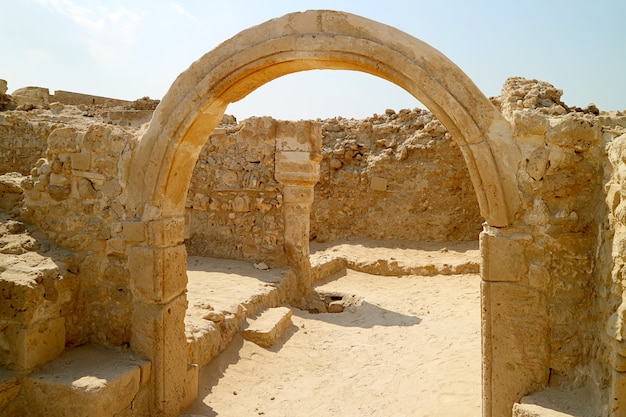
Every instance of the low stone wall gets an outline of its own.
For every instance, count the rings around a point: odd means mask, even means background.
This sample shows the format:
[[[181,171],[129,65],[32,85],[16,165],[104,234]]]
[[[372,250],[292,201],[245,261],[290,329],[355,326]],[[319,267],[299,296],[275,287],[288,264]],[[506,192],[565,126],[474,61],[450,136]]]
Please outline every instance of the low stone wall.
[[[44,155],[47,144],[47,139],[53,128],[53,124],[48,122],[39,120],[24,112],[0,112],[0,173],[17,172],[27,176],[38,159]]]
[[[400,239],[418,241],[476,240],[482,228],[482,221],[476,197],[463,156],[445,128],[430,112],[418,109],[410,110],[387,110],[384,114],[361,120],[334,118],[322,122],[323,142],[320,183],[316,186],[312,217],[311,238],[321,242],[356,237],[364,237],[382,240]]]
[[[116,237],[128,232],[123,229],[124,207],[120,199],[123,190],[126,159],[130,154],[136,142],[136,136],[129,132],[113,126],[95,123],[90,125],[54,126],[48,137],[44,158],[39,159],[22,185],[25,190],[24,207],[21,214],[24,219],[44,231],[47,237],[63,248],[73,252],[78,266],[77,276],[80,283],[80,301],[76,309],[82,312],[79,320],[66,323],[68,335],[67,343],[80,344],[90,340],[117,346],[127,343],[130,338],[129,329],[129,318],[132,302],[128,272],[124,268],[126,257],[123,246]]]
[[[55,93],[49,99],[50,102],[59,102],[63,104],[74,105],[92,105],[115,106],[127,106],[131,104],[131,101],[105,97],[72,92],[60,90],[55,90]]]
[[[284,265],[286,260],[283,248],[283,237],[282,190],[274,177],[276,129],[277,122],[270,118],[250,118],[239,124],[225,124],[215,129],[199,156],[190,185],[187,200],[187,222],[186,243],[190,255],[240,259],[263,260],[272,265]]]
[[[382,115],[363,120],[337,118],[321,121],[322,141],[321,179],[315,187],[315,199],[312,209],[310,238],[321,242],[358,237],[388,240],[394,239],[439,241],[462,240],[476,240],[482,227],[478,204],[462,154],[443,126],[427,111],[416,109],[397,112],[390,110]],[[283,218],[280,209],[282,199],[281,188],[274,178],[275,141],[277,121],[270,118],[252,118],[238,124],[227,124],[215,130],[203,149],[196,164],[187,199],[187,246],[190,254],[197,255],[268,261],[274,263],[282,261]]]

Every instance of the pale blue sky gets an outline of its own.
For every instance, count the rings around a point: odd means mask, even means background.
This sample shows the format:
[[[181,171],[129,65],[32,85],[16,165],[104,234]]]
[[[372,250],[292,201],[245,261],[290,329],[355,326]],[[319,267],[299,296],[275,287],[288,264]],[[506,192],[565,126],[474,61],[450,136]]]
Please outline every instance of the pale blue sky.
[[[126,99],[144,97],[161,98],[179,73],[209,50],[244,29],[290,12],[312,9],[335,9],[357,14],[398,28],[438,49],[458,65],[487,96],[498,95],[505,78],[516,75],[545,80],[564,90],[563,100],[569,105],[584,106],[593,101],[601,110],[626,110],[626,2],[622,0],[484,0],[329,1],[175,0],[0,0],[0,77],[9,82],[9,92],[30,85]],[[309,71],[283,77],[265,85],[226,110],[240,119],[254,115],[269,115],[283,119],[292,119],[340,116],[362,118],[387,109],[422,107],[413,97],[394,85],[366,74],[342,71]]]

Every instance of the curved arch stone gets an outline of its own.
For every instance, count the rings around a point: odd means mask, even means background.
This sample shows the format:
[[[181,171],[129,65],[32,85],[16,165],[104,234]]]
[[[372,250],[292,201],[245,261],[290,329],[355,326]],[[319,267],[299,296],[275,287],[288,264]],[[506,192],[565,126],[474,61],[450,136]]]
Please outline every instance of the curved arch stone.
[[[228,104],[241,99],[263,84],[289,73],[313,69],[337,69],[362,71],[385,79],[403,88],[427,106],[448,129],[464,155],[483,215],[491,227],[506,227],[512,222],[519,206],[519,196],[515,180],[519,151],[511,136],[511,126],[463,72],[437,50],[399,30],[355,15],[331,11],[309,11],[287,15],[246,30],[220,45],[194,63],[176,79],[158,107],[130,162],[124,201],[128,221],[143,221],[146,232],[146,242],[127,242],[134,300],[131,349],[152,361],[152,415],[175,416],[186,402],[194,397],[194,369],[187,367],[183,318],[186,307],[185,249],[183,243],[183,218],[186,196],[194,166],[205,142],[222,117]],[[494,393],[487,392],[487,404]],[[508,398],[503,407],[510,410]]]
[[[518,151],[511,138],[510,125],[499,112],[461,70],[442,54],[427,44],[395,28],[357,16],[341,12],[316,10],[290,14],[245,30],[203,56],[177,78],[156,110],[148,129],[141,139],[131,165],[125,202],[132,217],[147,221],[165,217],[178,217],[183,214],[186,195],[195,162],[204,143],[221,118],[228,104],[237,101],[267,82],[290,73],[313,69],[337,69],[362,71],[385,79],[403,88],[426,105],[451,133],[464,155],[483,215],[491,226],[504,227],[510,224],[519,204],[519,198],[514,177]]]

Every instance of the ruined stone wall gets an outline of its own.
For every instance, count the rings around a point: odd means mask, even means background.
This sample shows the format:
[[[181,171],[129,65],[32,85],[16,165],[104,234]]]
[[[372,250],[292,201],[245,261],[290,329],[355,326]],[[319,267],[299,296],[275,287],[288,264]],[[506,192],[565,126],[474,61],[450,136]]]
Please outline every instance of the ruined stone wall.
[[[404,110],[397,112],[391,110],[364,120],[336,118],[323,121],[323,159],[321,163],[321,178],[316,188],[311,224],[311,237],[321,242],[357,237],[386,240],[400,239],[418,241],[476,240],[483,226],[476,197],[463,156],[445,128],[430,112],[418,109]]]
[[[42,157],[45,151],[47,139],[53,127],[50,123],[34,118],[32,114],[28,114],[24,112],[12,112],[0,112],[0,173],[14,172],[18,172],[24,175],[28,175],[31,169],[35,164],[38,159]]]
[[[238,259],[263,260],[272,265],[284,265],[286,261],[283,246],[282,191],[274,176],[276,121],[270,118],[250,118],[239,124],[225,124],[215,129],[201,153],[194,170],[187,199],[186,243],[190,255]]]
[[[626,183],[626,117],[614,115],[603,130],[607,147],[607,153],[608,159],[605,174],[607,182],[605,188],[608,213],[605,228],[606,239],[601,249],[604,256],[599,259],[601,275],[598,285],[602,290],[597,298],[598,310],[603,313],[601,317],[606,323],[606,334],[600,329],[599,339],[608,347],[601,350],[603,361],[611,372],[612,384],[616,388],[610,397],[614,399],[610,408],[623,409],[626,393],[623,387],[626,376],[626,316],[625,312],[626,296],[624,281],[626,260],[626,191],[624,187]],[[613,354],[609,355],[612,350]]]
[[[493,352],[492,374],[495,383],[510,384],[504,376],[514,370],[517,381],[511,386],[510,398],[520,397],[548,385],[564,386],[571,388],[584,386],[595,392],[598,408],[608,401],[610,348],[604,331],[606,320],[617,303],[607,275],[607,266],[612,264],[607,246],[610,238],[606,220],[607,208],[604,199],[604,186],[607,176],[605,145],[613,138],[609,131],[626,120],[624,116],[615,117],[599,116],[593,106],[585,110],[568,108],[560,101],[561,91],[546,83],[512,77],[505,84],[502,95],[495,101],[512,124],[514,139],[520,146],[521,156],[517,177],[523,203],[514,224],[508,229],[487,228],[481,237],[483,256],[483,292],[489,321],[497,320],[507,332],[486,335],[485,346]],[[501,405],[510,413],[510,403],[503,402],[494,398],[494,415],[499,415],[506,410],[497,408]],[[520,379],[529,381],[526,391],[519,391]]]
[[[44,156],[37,161],[22,185],[25,191],[24,206],[21,214],[24,220],[43,230],[48,238],[61,247],[74,252],[80,289],[75,317],[66,319],[67,344],[80,344],[90,340],[116,345],[125,344],[129,339],[129,324],[128,319],[132,300],[129,277],[123,266],[126,260],[124,249],[116,238],[123,233],[124,207],[119,199],[123,189],[123,180],[128,157],[136,143],[136,136],[130,131],[92,121],[85,123],[82,117],[69,123],[50,123]]]
[[[390,110],[382,115],[363,120],[337,118],[321,121],[323,142],[320,180],[315,189],[315,199],[311,216],[311,240],[328,241],[358,237],[388,240],[396,239],[441,241],[477,239],[482,223],[476,198],[462,154],[443,126],[427,111],[416,109],[397,112]],[[187,200],[187,246],[190,254],[242,259],[282,261],[283,220],[280,209],[282,196],[280,186],[274,179],[274,146],[276,121],[269,118],[251,118],[238,125],[225,125],[217,129],[203,149],[195,168]]]

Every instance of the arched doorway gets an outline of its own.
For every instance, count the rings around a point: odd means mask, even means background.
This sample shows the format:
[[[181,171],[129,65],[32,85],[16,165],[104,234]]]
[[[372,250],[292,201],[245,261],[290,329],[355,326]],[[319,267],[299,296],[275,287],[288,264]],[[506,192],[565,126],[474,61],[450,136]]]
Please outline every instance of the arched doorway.
[[[199,59],[177,78],[157,109],[131,160],[124,204],[130,217],[145,223],[147,240],[129,249],[129,257],[144,257],[154,268],[131,270],[134,298],[132,349],[152,360],[156,411],[161,415],[175,415],[186,397],[186,364],[183,320],[186,304],[185,248],[182,244],[185,200],[194,165],[204,142],[221,119],[228,104],[241,99],[258,87],[282,75],[313,69],[337,69],[361,71],[383,78],[403,88],[422,102],[447,127],[463,153],[483,215],[491,227],[507,227],[517,210],[518,198],[514,174],[518,151],[511,139],[510,125],[464,73],[442,54],[428,45],[394,28],[357,16],[335,11],[308,11],[283,16],[242,32]]]

